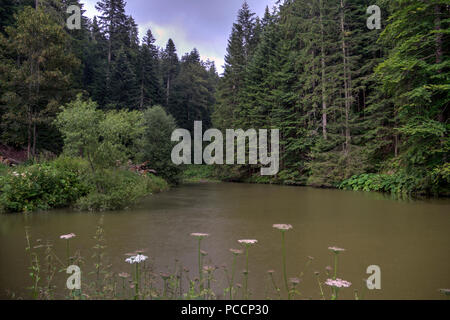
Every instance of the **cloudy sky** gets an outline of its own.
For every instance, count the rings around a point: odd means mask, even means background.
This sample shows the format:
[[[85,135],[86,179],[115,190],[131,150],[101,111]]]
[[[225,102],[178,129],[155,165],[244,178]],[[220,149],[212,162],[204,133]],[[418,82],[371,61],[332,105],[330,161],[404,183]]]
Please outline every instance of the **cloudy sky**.
[[[151,29],[156,39],[156,44],[164,48],[169,38],[173,39],[180,57],[185,53],[191,51],[194,47],[198,49],[203,59],[214,60],[218,69],[222,73],[228,37],[231,31],[232,25],[236,19],[237,13],[244,0],[127,0],[126,13],[133,16],[139,26],[140,38],[144,35],[147,29]],[[251,10],[261,17],[267,4],[271,9],[277,0],[247,0]],[[97,0],[81,0],[86,11],[86,15],[91,18],[99,13],[94,8]]]

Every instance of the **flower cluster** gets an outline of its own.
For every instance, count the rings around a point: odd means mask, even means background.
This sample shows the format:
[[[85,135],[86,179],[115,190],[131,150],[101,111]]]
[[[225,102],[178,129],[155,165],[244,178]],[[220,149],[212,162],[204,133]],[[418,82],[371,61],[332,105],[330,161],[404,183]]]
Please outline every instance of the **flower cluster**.
[[[76,235],[73,233],[69,233],[71,234],[62,235],[61,234],[60,239],[63,239],[68,240],[75,237]]]
[[[239,240],[237,241],[241,244],[248,245],[252,245],[258,243],[258,240],[252,239],[242,239],[244,240]]]
[[[327,248],[331,251],[332,251],[337,254],[340,252],[346,251],[345,250],[345,249],[333,246],[334,247],[331,247]]]
[[[206,233],[191,233],[190,235],[197,238],[201,239],[209,237],[210,235]]]
[[[138,263],[138,264],[148,259],[148,257],[144,255],[138,254],[138,255],[130,257],[125,260],[128,263],[133,264]]]
[[[291,229],[293,228],[292,225],[288,224],[275,224],[274,223],[273,228],[278,229],[282,231],[286,231]]]
[[[326,285],[337,288],[347,288],[351,286],[351,283],[345,280],[339,279],[340,278],[336,279],[327,279],[325,283]]]

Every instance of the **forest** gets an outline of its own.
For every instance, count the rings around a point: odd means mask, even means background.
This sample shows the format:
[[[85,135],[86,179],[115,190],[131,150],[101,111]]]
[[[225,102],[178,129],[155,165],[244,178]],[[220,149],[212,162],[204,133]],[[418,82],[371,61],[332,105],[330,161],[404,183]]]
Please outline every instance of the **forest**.
[[[80,207],[90,209],[107,209],[124,194],[104,199],[128,178],[128,185],[138,185],[129,174],[130,170],[175,184],[181,182],[184,169],[170,162],[170,134],[176,127],[193,131],[194,121],[202,121],[204,128],[280,129],[280,172],[274,177],[261,176],[258,165],[212,166],[186,169],[189,174],[229,181],[283,184],[409,194],[448,195],[450,178],[448,124],[449,88],[449,3],[445,0],[284,0],[258,18],[244,0],[229,34],[223,74],[219,74],[213,61],[202,60],[196,48],[180,57],[174,42],[170,38],[165,48],[157,47],[151,29],[140,36],[135,19],[127,14],[125,0],[99,0],[96,7],[100,15],[91,20],[83,14],[79,31],[66,28],[67,8],[71,5],[84,6],[77,0],[2,0],[0,11],[0,143],[2,206],[15,212],[65,205],[78,199],[91,196],[89,203]],[[53,190],[31,190],[14,177],[26,175],[27,170],[40,172],[40,165],[60,172],[66,169],[78,176],[86,174],[90,183],[80,187],[77,177],[69,187],[76,195],[56,201],[53,193],[66,197]],[[367,7],[377,4],[381,9],[381,28],[370,30],[367,26]],[[36,198],[36,193],[53,195],[41,205],[22,205]],[[152,190],[146,181],[140,191],[133,190],[132,194],[145,194]],[[127,178],[117,175],[116,168],[126,172]],[[14,172],[5,165],[20,165]],[[157,180],[158,191],[167,187]],[[19,189],[24,198],[17,200]]]

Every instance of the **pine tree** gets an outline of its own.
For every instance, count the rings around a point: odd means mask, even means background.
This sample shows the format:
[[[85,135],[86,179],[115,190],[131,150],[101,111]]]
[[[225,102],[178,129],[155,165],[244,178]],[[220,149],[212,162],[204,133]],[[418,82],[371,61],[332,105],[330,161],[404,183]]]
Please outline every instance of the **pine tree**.
[[[200,59],[199,51],[194,48],[191,52],[183,56],[180,63],[180,70],[178,75],[173,84],[173,92],[170,97],[168,109],[171,115],[175,118],[177,123],[181,128],[185,128],[193,131],[194,121],[203,121],[203,126],[206,130],[211,126],[211,122],[210,118],[212,105],[214,104],[214,90],[211,81],[211,75]]]
[[[62,27],[55,22],[42,8],[35,9],[27,7],[17,15],[16,28],[10,26],[5,29],[9,38],[2,43],[7,53],[1,73],[5,78],[6,84],[6,91],[3,95],[2,99],[9,109],[7,113],[3,116],[2,123],[18,122],[26,126],[27,138],[27,146],[28,158],[36,155],[38,142],[39,128],[50,124],[56,113],[59,106],[73,96],[74,92],[71,88],[72,82],[72,70],[80,65],[74,55],[66,50],[68,38]]]
[[[400,145],[399,155],[402,165],[407,174],[415,177],[424,188],[430,187],[432,171],[437,176],[445,167],[449,151],[448,126],[448,105],[450,88],[448,84],[449,72],[448,63],[449,41],[446,32],[449,28],[448,21],[449,8],[447,1],[418,1],[407,0],[390,4],[392,13],[388,25],[381,35],[381,42],[391,49],[387,59],[377,67],[376,72],[380,78],[383,92],[392,98],[398,120],[395,130],[399,133]]]
[[[162,89],[160,83],[159,75],[160,73],[158,55],[158,50],[154,43],[155,43],[155,39],[150,29],[149,29],[143,39],[142,45],[140,49],[140,63],[139,67],[140,87],[140,109],[142,109],[146,106],[148,107],[162,104]]]
[[[135,110],[139,108],[140,102],[140,88],[137,75],[135,73],[134,68],[127,54],[127,49],[123,47],[117,52],[117,56],[111,66],[111,71],[110,94],[107,101],[107,109],[124,109]]]
[[[165,104],[168,108],[171,92],[172,84],[174,80],[177,75],[179,66],[179,61],[174,42],[170,38],[162,55],[162,67],[164,72],[163,79],[165,86]]]
[[[233,25],[232,31],[229,39],[225,59],[224,74],[219,84],[217,98],[217,102],[213,116],[214,120],[215,126],[221,129],[230,128],[236,119],[240,100],[239,95],[244,84],[246,67],[253,54],[258,42],[255,32],[256,25],[254,15],[250,10],[247,2],[244,2],[238,13],[237,21]]]

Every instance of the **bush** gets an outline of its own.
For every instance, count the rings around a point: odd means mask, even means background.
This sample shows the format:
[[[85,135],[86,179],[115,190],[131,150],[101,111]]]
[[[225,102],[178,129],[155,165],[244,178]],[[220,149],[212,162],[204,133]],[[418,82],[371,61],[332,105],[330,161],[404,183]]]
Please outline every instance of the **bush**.
[[[425,193],[427,187],[426,178],[422,178],[401,173],[391,174],[393,175],[372,173],[370,174],[366,174],[356,175],[342,182],[339,187],[342,189],[353,190],[372,191],[385,192],[397,194],[400,193],[404,194],[415,193]]]
[[[38,210],[47,210],[51,208],[65,207],[73,203],[81,197],[89,193],[91,189],[89,185],[83,181],[82,174],[87,166],[86,162],[79,160],[58,159],[57,161],[16,168],[15,171],[11,170],[5,175],[0,177],[0,205],[2,211],[11,212],[26,212]]]
[[[215,166],[207,165],[186,165],[182,175],[183,179],[184,182],[193,183],[204,181],[219,181],[216,176],[215,170],[216,170]]]
[[[145,131],[144,136],[143,161],[148,161],[151,168],[156,170],[157,174],[173,184],[179,184],[181,177],[181,168],[173,163],[171,159],[172,148],[176,144],[171,142],[171,137],[172,133],[176,128],[175,121],[172,116],[168,115],[161,106],[156,106],[148,109],[144,113]]]
[[[8,166],[4,165],[0,163],[0,176],[6,175],[8,171]]]
[[[167,183],[161,178],[150,175],[142,175],[133,172],[117,169],[107,169],[99,172],[89,178],[89,184],[96,186],[96,190],[81,198],[77,201],[76,206],[79,210],[100,211],[124,209],[134,204],[143,197],[147,195],[168,189]]]

